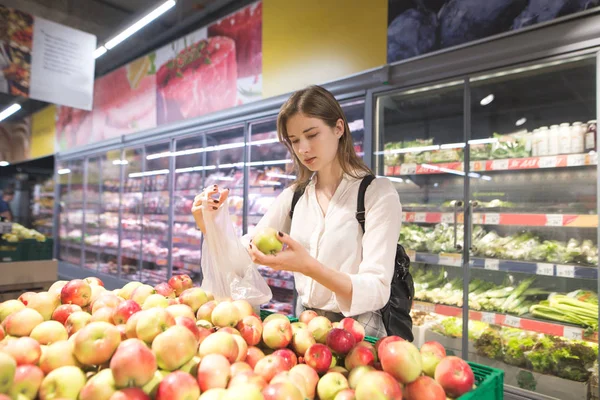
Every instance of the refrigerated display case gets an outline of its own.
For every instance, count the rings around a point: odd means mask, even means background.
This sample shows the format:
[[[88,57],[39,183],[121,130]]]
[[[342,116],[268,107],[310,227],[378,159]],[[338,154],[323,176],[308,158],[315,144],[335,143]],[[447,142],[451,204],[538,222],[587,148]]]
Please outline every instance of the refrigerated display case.
[[[416,326],[420,341],[436,340],[468,359],[505,370],[505,384],[553,398],[566,399],[587,398],[589,377],[598,354],[598,268],[597,155],[594,143],[597,95],[596,90],[596,58],[594,54],[472,76],[464,80],[448,81],[437,85],[377,95],[374,152],[375,170],[395,181],[403,206],[403,226],[399,241],[407,248],[412,261],[416,289],[414,311],[430,318]]]
[[[55,183],[54,178],[48,178],[42,182],[35,184],[32,191],[31,204],[31,212],[32,228],[36,230],[48,238],[53,238],[53,226],[54,204],[55,195],[54,191]]]

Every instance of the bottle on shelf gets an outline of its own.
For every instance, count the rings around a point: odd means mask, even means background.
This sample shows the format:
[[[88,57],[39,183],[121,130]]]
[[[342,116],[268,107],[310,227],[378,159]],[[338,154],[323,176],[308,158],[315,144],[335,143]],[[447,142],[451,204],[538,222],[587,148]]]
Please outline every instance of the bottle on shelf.
[[[570,131],[571,133],[570,124],[568,123],[561,123],[559,127],[559,154],[571,154],[571,136]]]
[[[585,133],[585,126],[580,122],[574,122],[571,127],[570,131],[571,141],[571,148],[570,146],[571,153],[580,154],[584,152]]]
[[[549,130],[547,126],[543,126],[538,129],[536,140],[534,139],[537,146],[537,156],[545,156],[549,155]]]
[[[548,140],[548,154],[551,155],[558,155],[559,153],[559,125],[550,125]]]
[[[540,138],[539,133],[540,130],[541,129],[537,128],[533,130],[532,135],[532,156],[537,157],[535,156],[539,156],[538,151]]]
[[[585,151],[587,152],[591,151],[595,151],[597,146],[596,142],[597,126],[597,120],[591,120],[587,122],[585,137]]]

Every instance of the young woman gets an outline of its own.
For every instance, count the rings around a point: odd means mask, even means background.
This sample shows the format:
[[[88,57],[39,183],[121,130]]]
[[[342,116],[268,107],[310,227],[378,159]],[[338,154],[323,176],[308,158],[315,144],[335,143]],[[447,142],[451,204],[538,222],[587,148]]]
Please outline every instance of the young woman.
[[[286,145],[293,157],[297,180],[280,194],[255,229],[271,227],[279,231],[279,240],[287,246],[283,251],[275,255],[265,255],[249,242],[247,247],[248,261],[275,269],[293,272],[298,296],[296,315],[306,309],[312,309],[334,321],[353,316],[363,325],[368,336],[380,337],[387,335],[379,312],[389,300],[397,243],[401,226],[401,206],[397,191],[387,178],[377,178],[368,187],[365,194],[365,234],[356,219],[357,199],[360,182],[364,176],[372,173],[355,152],[347,120],[341,107],[332,94],[319,86],[313,86],[293,94],[280,110],[277,122],[279,140]],[[213,185],[196,197],[192,211],[199,229],[209,236],[203,224],[202,208],[213,211],[224,205],[229,192]],[[305,189],[294,210],[293,219],[289,216],[294,192],[298,188]]]

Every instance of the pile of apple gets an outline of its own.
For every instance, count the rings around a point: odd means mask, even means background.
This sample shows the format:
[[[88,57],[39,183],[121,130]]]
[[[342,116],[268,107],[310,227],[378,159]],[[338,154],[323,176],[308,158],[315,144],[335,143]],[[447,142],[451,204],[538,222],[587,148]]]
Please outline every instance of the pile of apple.
[[[98,278],[55,282],[47,292],[21,294],[18,300],[0,302],[0,400],[51,399],[110,400],[136,399],[181,400],[289,400],[318,399],[322,400],[377,399],[442,400],[456,398],[473,389],[474,377],[469,365],[458,357],[447,357],[440,343],[429,342],[419,350],[412,344],[394,336],[381,339],[374,345],[365,341],[365,331],[359,323],[349,317],[335,324],[312,311],[304,311],[293,324],[285,315],[271,314],[262,322],[247,301],[226,299],[218,301],[209,293],[193,285],[189,276],[179,275],[154,287],[137,282],[130,282],[120,289],[108,292]]]

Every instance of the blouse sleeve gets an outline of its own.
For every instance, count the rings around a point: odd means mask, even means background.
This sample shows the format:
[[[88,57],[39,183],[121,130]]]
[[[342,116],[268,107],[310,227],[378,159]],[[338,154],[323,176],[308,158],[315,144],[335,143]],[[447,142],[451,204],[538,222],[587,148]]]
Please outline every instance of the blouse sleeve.
[[[339,309],[346,317],[353,316],[383,308],[389,299],[391,282],[394,270],[396,250],[401,227],[402,209],[398,194],[392,183],[387,178],[377,178],[368,187],[365,196],[365,230],[362,240],[363,257],[357,274],[349,274],[352,282],[352,299],[350,305],[337,301]]]

